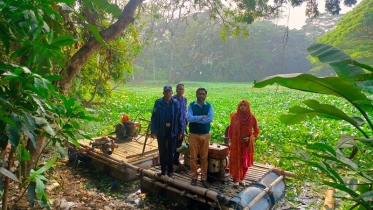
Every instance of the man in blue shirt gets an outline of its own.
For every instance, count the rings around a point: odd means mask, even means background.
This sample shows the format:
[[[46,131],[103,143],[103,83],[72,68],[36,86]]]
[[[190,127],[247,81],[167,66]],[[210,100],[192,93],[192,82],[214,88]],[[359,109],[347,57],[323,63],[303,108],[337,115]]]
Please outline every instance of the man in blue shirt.
[[[201,180],[204,187],[208,188],[209,186],[207,179],[208,156],[210,137],[210,125],[213,119],[213,109],[210,103],[205,102],[207,95],[207,90],[204,88],[198,88],[196,92],[197,101],[190,103],[188,107],[187,118],[189,125],[189,145],[191,173],[192,178],[191,185],[197,186],[198,173],[197,172],[197,155],[199,152],[200,156]]]
[[[184,94],[184,85],[182,84],[178,84],[176,87],[176,93],[178,93],[171,97],[178,101],[180,105],[180,109],[182,121],[183,121],[184,125],[181,132],[182,134],[182,138],[177,140],[176,141],[176,149],[180,147],[181,147],[182,144],[184,139],[184,135],[187,124],[187,98],[183,96]],[[180,160],[179,162],[180,154],[180,153],[175,150],[173,164],[176,165],[180,165]]]
[[[179,103],[174,99],[172,99],[172,87],[168,85],[163,87],[163,97],[156,100],[154,106],[152,113],[151,120],[151,138],[157,138],[158,146],[161,168],[161,172],[156,175],[160,176],[165,175],[166,169],[166,164],[168,168],[167,171],[168,171],[167,175],[172,178],[174,178],[173,171],[173,161],[176,142],[177,139],[181,139],[182,135],[183,122],[181,116]]]

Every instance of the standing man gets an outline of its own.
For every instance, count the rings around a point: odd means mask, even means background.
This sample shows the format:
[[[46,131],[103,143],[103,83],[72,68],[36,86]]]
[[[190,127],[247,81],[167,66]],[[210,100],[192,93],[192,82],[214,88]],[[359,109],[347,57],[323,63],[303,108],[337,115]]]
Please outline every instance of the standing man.
[[[151,120],[151,138],[157,138],[158,146],[161,168],[161,172],[156,174],[159,176],[165,175],[166,171],[166,163],[168,168],[168,173],[167,174],[170,178],[174,178],[173,171],[173,162],[175,147],[177,139],[181,139],[182,135],[181,131],[183,127],[183,123],[181,119],[180,106],[178,102],[172,98],[172,87],[168,85],[163,87],[163,97],[156,100],[154,106],[152,113]]]
[[[180,105],[181,118],[182,118],[183,123],[183,127],[181,133],[182,133],[182,137],[176,141],[176,145],[175,149],[174,156],[173,164],[176,165],[180,165],[180,159],[179,161],[180,155],[180,153],[176,151],[177,148],[181,147],[182,144],[184,139],[184,134],[187,124],[187,98],[183,96],[184,92],[184,85],[182,84],[178,84],[176,87],[176,93],[178,93],[171,97],[178,101]]]
[[[197,155],[199,150],[200,157],[201,180],[204,187],[208,189],[209,185],[207,178],[208,156],[210,136],[209,132],[210,130],[210,125],[213,119],[213,109],[210,103],[205,102],[207,95],[207,90],[204,88],[198,88],[196,92],[196,96],[197,100],[189,104],[188,109],[187,118],[189,125],[189,150],[191,157],[191,177],[192,175],[191,185],[197,186],[198,173],[197,172]]]

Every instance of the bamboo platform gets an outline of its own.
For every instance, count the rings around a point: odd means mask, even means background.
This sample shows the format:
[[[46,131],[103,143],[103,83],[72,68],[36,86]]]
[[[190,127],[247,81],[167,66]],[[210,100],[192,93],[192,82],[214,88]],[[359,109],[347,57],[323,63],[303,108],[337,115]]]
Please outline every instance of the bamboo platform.
[[[113,154],[110,154],[112,158],[125,161],[129,163],[132,163],[140,161],[144,159],[148,159],[150,157],[154,157],[158,156],[158,147],[156,139],[148,138],[145,147],[144,154],[142,151],[144,148],[145,136],[140,136],[135,138],[131,140],[116,140],[116,138],[112,136],[107,136],[111,139],[115,140],[115,143],[118,144],[118,148],[115,148]],[[91,143],[102,138],[103,137],[92,138],[93,141],[87,140],[79,140],[79,145],[86,147],[91,147]],[[101,154],[106,155],[98,148],[93,148],[94,151]]]
[[[99,148],[91,148],[92,141],[84,140],[79,140],[80,150],[72,144],[69,146],[82,155],[90,157],[96,165],[102,165],[102,170],[110,168],[110,174],[115,177],[126,181],[136,178],[141,178],[143,190],[149,191],[155,193],[167,193],[170,199],[175,199],[179,202],[183,202],[187,205],[194,201],[212,206],[218,206],[221,208],[233,197],[246,188],[241,186],[237,189],[234,189],[232,179],[229,173],[224,173],[219,176],[209,175],[208,179],[211,186],[207,189],[203,187],[199,178],[196,186],[190,185],[191,177],[189,171],[183,170],[178,170],[180,166],[175,166],[174,171],[175,180],[165,176],[160,176],[155,175],[160,171],[158,156],[157,141],[144,136],[140,136],[128,141],[116,141],[118,148],[115,148],[111,155],[104,154]],[[247,185],[258,182],[261,179],[268,173],[272,171],[278,174],[290,176],[295,176],[294,174],[277,169],[269,165],[254,163],[254,166],[249,167],[247,175],[245,179]],[[100,138],[93,138],[93,140],[101,139]],[[114,137],[108,137],[114,139]]]

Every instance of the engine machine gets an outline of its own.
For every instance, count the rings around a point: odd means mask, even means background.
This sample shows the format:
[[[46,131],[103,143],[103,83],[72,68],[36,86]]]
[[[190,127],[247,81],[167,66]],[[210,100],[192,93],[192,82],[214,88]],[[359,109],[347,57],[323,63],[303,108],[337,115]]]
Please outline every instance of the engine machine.
[[[225,174],[229,165],[229,157],[228,159],[229,153],[229,148],[228,146],[211,143],[209,147],[208,160],[208,170],[207,170],[209,178],[216,179],[222,180],[225,176]]]
[[[98,139],[93,142],[90,142],[90,144],[92,147],[93,148],[100,148],[103,153],[109,155],[111,155],[116,147],[117,149],[118,147],[118,145],[112,140],[107,137],[103,137],[100,139]]]
[[[138,123],[130,120],[129,116],[125,114],[122,118],[122,123],[115,125],[115,130],[114,132],[116,135],[117,140],[124,141],[132,140],[135,136],[136,138],[138,134],[138,129],[139,125]]]

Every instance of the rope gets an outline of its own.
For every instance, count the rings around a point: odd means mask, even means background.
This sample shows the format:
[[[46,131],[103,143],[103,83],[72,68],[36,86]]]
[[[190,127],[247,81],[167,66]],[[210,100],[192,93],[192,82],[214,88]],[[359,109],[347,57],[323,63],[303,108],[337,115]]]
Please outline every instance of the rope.
[[[209,190],[208,188],[204,193],[204,197],[206,197],[207,193]]]
[[[144,168],[140,167],[139,166],[138,170],[139,175],[138,173],[139,177],[143,177],[143,172]]]

